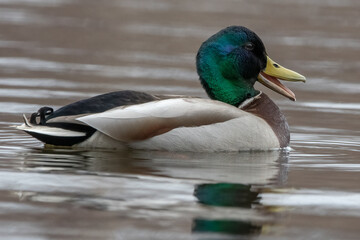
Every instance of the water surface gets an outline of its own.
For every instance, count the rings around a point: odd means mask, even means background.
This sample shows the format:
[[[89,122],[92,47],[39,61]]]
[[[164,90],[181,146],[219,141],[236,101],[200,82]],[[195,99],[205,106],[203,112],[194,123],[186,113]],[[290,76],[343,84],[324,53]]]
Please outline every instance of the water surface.
[[[360,41],[359,20],[360,2],[355,0],[337,1],[330,0],[270,1],[199,0],[195,1],[155,0],[125,0],[109,1],[79,0],[0,0],[0,234],[5,239],[338,239],[358,239],[360,223],[360,133],[359,129],[360,101],[359,65]],[[206,97],[197,79],[194,62],[197,49],[204,40],[222,28],[230,25],[243,25],[252,29],[261,36],[272,59],[307,76],[307,84],[285,83],[296,93],[298,101],[292,102],[259,86],[255,86],[270,95],[285,113],[291,126],[292,140],[290,152],[209,153],[175,153],[136,151],[126,152],[59,149],[44,149],[42,143],[8,126],[21,123],[23,113],[28,115],[44,105],[56,108],[74,101],[118,89],[131,89],[156,93],[183,94]]]

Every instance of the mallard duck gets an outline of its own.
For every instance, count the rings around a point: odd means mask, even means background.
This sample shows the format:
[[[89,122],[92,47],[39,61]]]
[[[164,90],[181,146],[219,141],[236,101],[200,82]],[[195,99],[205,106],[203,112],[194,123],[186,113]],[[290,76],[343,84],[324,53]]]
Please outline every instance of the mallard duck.
[[[263,42],[253,31],[241,26],[230,26],[220,31],[203,42],[197,54],[196,65],[200,81],[210,99],[206,99],[176,95],[154,95],[142,92],[132,91],[119,91],[108,93],[66,105],[55,111],[48,107],[41,108],[29,118],[24,117],[24,124],[17,127],[48,145],[77,147],[78,148],[123,148],[176,151],[193,151],[197,152],[216,151],[270,150],[284,148],[289,145],[290,137],[289,128],[286,120],[276,104],[264,93],[255,89],[254,84],[258,81],[278,93],[295,102],[295,94],[278,80],[305,82],[305,77],[276,63],[268,57]]]

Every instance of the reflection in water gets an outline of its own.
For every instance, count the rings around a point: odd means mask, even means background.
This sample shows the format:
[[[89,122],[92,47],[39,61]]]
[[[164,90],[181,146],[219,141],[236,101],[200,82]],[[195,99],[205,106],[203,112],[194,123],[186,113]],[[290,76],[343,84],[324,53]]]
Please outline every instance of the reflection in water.
[[[134,152],[133,157],[146,159],[153,169],[167,176],[174,178],[196,179],[214,182],[240,183],[243,184],[259,184],[282,183],[286,181],[287,169],[285,164],[288,159],[288,152],[270,151],[272,152],[252,152],[230,153],[191,153],[145,152]]]
[[[250,209],[253,204],[258,204],[259,200],[260,200],[259,193],[253,190],[251,185],[220,183],[214,184],[203,184],[197,185],[194,191],[194,195],[198,200],[201,203],[205,205],[212,206],[233,207],[246,208]],[[218,219],[203,219],[195,218],[193,221],[193,232],[213,232],[226,234],[249,235],[260,234],[262,228],[260,224],[254,224],[250,221],[240,220]]]
[[[45,205],[51,208],[60,205],[68,209],[76,208],[88,212],[97,211],[120,214],[139,223],[149,225],[148,219],[159,219],[150,221],[156,230],[171,220],[175,226],[183,224],[185,218],[194,234],[199,234],[203,237],[210,233],[234,235],[260,234],[262,228],[260,222],[266,221],[270,217],[250,207],[259,203],[259,193],[255,191],[260,187],[281,183],[286,177],[280,175],[288,173],[283,168],[288,155],[280,152],[228,153],[180,153],[135,151],[127,152],[97,151],[84,151],[68,149],[44,149],[33,148],[24,153],[19,153],[23,160],[13,167],[23,172],[4,172],[0,178],[0,191],[7,192],[11,185],[11,192],[25,205]],[[73,230],[73,226],[67,225],[64,229]],[[15,186],[12,179],[17,179]]]
[[[83,227],[65,222],[63,218],[67,216],[59,207],[77,212],[80,220],[88,222],[80,217],[101,214],[96,222],[90,222],[89,229],[94,228],[99,222],[106,221],[108,213],[117,216],[113,221],[118,222],[119,216],[126,217],[127,224],[119,223],[116,226],[117,231],[125,232],[143,226],[151,227],[155,232],[165,227],[170,229],[169,222],[173,226],[186,226],[180,231],[185,232],[191,230],[203,240],[209,234],[215,234],[220,236],[259,235],[262,229],[259,219],[270,218],[249,207],[258,202],[258,193],[248,184],[239,184],[246,178],[256,182],[256,186],[269,185],[285,177],[279,176],[287,171],[280,171],[283,161],[287,159],[287,154],[275,153],[251,153],[217,154],[146,152],[141,151],[127,152],[97,151],[83,151],[68,149],[51,149],[33,148],[24,153],[19,151],[17,159],[22,158],[13,168],[23,170],[3,172],[0,178],[0,188],[3,198],[11,194],[12,198],[17,197],[19,201],[17,208],[21,209],[24,216],[42,216],[46,228],[37,225],[34,231],[50,233],[61,227],[63,231],[79,233],[86,232]],[[18,212],[14,208],[4,209],[4,201],[0,201],[0,207],[5,215],[14,218]],[[43,207],[42,213],[38,212],[39,207]],[[216,195],[225,197],[216,199]],[[206,205],[217,208],[209,209]],[[229,182],[222,182],[225,178]],[[196,197],[201,204],[197,203]],[[243,176],[238,177],[236,173]]]
[[[34,149],[32,152],[24,154],[24,160],[22,168],[27,170],[44,171],[63,171],[80,170],[86,170],[89,163],[88,157],[84,156],[81,151],[77,151],[67,150],[66,149],[53,151],[54,150],[42,149]],[[51,161],[48,160],[51,159]]]
[[[146,166],[142,166],[141,162],[145,160],[141,158],[133,158],[130,152],[94,151],[67,149],[57,149],[41,148],[39,149],[35,148],[22,155],[24,160],[21,165],[21,169],[28,170],[46,172],[73,172],[81,174],[97,173],[101,175],[101,173],[134,174],[143,174],[147,175],[156,173],[152,169]]]
[[[250,222],[243,221],[225,220],[213,220],[199,219],[195,219],[193,222],[193,226],[192,231],[195,233],[202,233],[207,232],[227,234],[242,235],[260,235],[262,228],[261,226],[253,224]]]
[[[194,196],[198,199],[200,203],[207,205],[216,206],[236,207],[247,208],[251,208],[252,205],[258,203],[260,198],[258,197],[259,193],[251,190],[251,185],[236,184],[224,183],[218,183],[216,184],[205,184],[197,185],[194,192]]]
[[[23,159],[19,167],[23,169],[39,171],[63,171],[67,172],[71,171],[75,172],[80,171],[94,172],[98,174],[104,172],[116,174],[137,174],[163,176],[174,178],[193,179],[214,182],[219,182],[249,184],[261,184],[263,185],[273,183],[281,184],[286,181],[287,169],[285,164],[288,158],[288,153],[275,151],[267,152],[222,153],[176,153],[156,151],[152,152],[146,151],[89,151],[87,150],[34,148],[25,153],[20,153]]]

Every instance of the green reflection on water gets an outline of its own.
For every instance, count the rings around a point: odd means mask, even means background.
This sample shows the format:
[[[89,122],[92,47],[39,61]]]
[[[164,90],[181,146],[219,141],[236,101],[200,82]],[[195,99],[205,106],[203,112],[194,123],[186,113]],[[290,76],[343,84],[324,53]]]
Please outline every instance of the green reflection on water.
[[[238,184],[226,183],[217,183],[215,184],[203,184],[197,185],[194,192],[194,196],[198,199],[200,203],[213,206],[220,206],[248,208],[251,208],[252,204],[258,203],[259,199],[259,193],[251,190],[251,185]]]
[[[193,223],[193,227],[192,229],[194,233],[204,232],[221,233],[239,235],[256,235],[261,233],[262,227],[263,226],[256,225],[250,222],[245,221],[225,220],[216,220],[198,219],[194,219]]]

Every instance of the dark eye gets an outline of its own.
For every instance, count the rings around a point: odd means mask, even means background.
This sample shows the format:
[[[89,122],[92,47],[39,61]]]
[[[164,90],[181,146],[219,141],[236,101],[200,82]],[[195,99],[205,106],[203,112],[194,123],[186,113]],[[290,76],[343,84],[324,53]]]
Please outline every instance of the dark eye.
[[[247,43],[245,43],[244,48],[247,50],[252,51],[254,48],[255,47],[253,43],[249,42]]]

